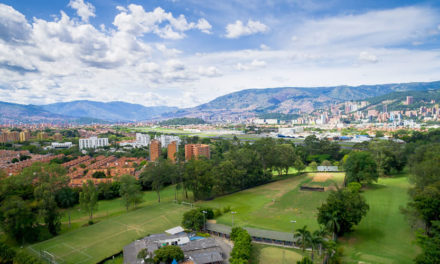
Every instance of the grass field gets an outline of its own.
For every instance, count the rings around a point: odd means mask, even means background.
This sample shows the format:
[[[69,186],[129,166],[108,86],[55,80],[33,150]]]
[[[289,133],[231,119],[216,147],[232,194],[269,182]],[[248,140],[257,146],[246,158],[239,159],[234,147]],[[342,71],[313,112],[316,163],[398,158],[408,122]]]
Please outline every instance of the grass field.
[[[268,184],[233,194],[225,196],[206,202],[199,203],[200,205],[221,208],[230,206],[232,210],[237,212],[234,216],[234,225],[262,228],[287,232],[291,232],[293,227],[289,220],[297,220],[294,229],[306,225],[312,230],[317,229],[319,224],[316,221],[317,207],[321,205],[325,200],[328,194],[327,192],[322,192],[300,191],[299,186],[303,183],[312,181],[316,173],[308,173],[298,176],[294,176]],[[225,214],[217,219],[217,223],[232,225],[232,218],[231,214]],[[332,173],[333,178],[319,184],[330,184],[331,180],[341,183],[343,180],[343,173]]]
[[[180,224],[182,214],[190,208],[172,203],[174,192],[173,187],[167,187],[161,194],[162,204],[158,204],[155,192],[144,192],[144,201],[139,209],[126,212],[119,199],[108,201],[100,201],[98,211],[95,215],[98,223],[88,227],[78,228],[89,220],[87,216],[76,208],[72,209],[72,220],[75,226],[67,232],[66,216],[63,220],[63,234],[53,239],[32,245],[29,249],[37,252],[45,250],[56,256],[60,263],[94,263],[119,252],[126,245],[136,239],[152,233],[161,232],[170,227]],[[284,176],[278,181],[204,202],[198,202],[197,205],[218,208],[230,206],[232,210],[237,212],[234,216],[234,225],[253,227],[288,232],[305,225],[312,231],[319,227],[316,220],[317,208],[326,199],[328,192],[300,191],[299,186],[306,185],[329,187],[334,183],[342,184],[344,173],[320,173],[308,173],[297,176]],[[407,191],[409,184],[406,177],[382,178],[363,192],[370,206],[370,211],[353,232],[340,239],[340,243],[344,248],[344,260],[348,263],[410,263],[419,250],[413,243],[414,237],[405,218],[399,211],[399,207],[404,206],[408,200]],[[300,251],[264,245],[255,245],[252,263],[294,263],[302,257]],[[216,219],[218,223],[232,225],[232,215],[228,213]],[[295,226],[291,225],[290,220],[297,220]]]
[[[354,232],[346,236],[342,241],[346,262],[351,263],[360,261],[364,263],[412,263],[412,259],[419,253],[417,246],[413,244],[415,238],[404,215],[400,213],[399,207],[405,206],[408,200],[407,188],[410,186],[406,177],[401,176],[396,178],[384,178],[379,180],[378,184],[374,184],[371,188],[365,191],[364,195],[370,207],[368,214],[361,222]]]
[[[345,263],[411,263],[418,251],[417,246],[413,244],[414,234],[404,216],[400,213],[399,208],[407,203],[408,199],[407,191],[409,187],[407,177],[402,176],[394,178],[381,178],[378,183],[372,185],[362,193],[370,206],[370,211],[353,232],[340,239],[340,244],[344,247]],[[234,216],[234,225],[253,227],[289,232],[294,227],[290,224],[290,220],[296,220],[295,228],[307,225],[312,231],[318,227],[316,219],[317,208],[326,198],[329,192],[308,192],[298,190],[301,184],[322,186],[327,187],[331,184],[331,180],[321,181],[314,181],[313,177],[317,175],[315,172],[310,174],[293,177],[226,196],[208,202],[204,202],[203,205],[219,208],[231,206],[232,210],[237,212]],[[260,253],[260,263],[274,263],[268,256],[276,254],[263,253],[267,251],[272,252],[276,249],[264,249]],[[218,223],[231,225],[232,219],[231,213],[217,218]],[[341,183],[343,179],[344,173],[332,173],[334,182]]]
[[[79,211],[77,206],[71,209],[72,228],[68,229],[67,218],[67,214],[63,217],[62,234],[52,239],[29,246],[28,248],[35,253],[42,251],[46,251],[55,256],[58,263],[96,263],[121,251],[123,247],[136,239],[140,238],[152,233],[159,233],[169,228],[180,224],[183,213],[189,209],[188,207],[181,205],[174,204],[174,191],[173,187],[167,187],[161,194],[161,203],[157,204],[157,197],[155,192],[143,192],[144,203],[140,204],[138,209],[127,212],[120,199],[116,199],[108,201],[99,201],[98,209],[94,216],[95,224],[87,227],[80,227],[88,222],[88,216],[84,213]]]
[[[106,200],[102,200],[98,202],[98,206],[97,211],[94,212],[94,221],[100,221],[112,217],[122,215],[126,213],[126,209],[123,205],[121,199]],[[79,204],[72,208],[64,211],[62,219],[62,227],[61,234],[71,231],[80,227],[88,222],[88,215],[80,210]],[[150,205],[153,205],[157,203],[157,193],[149,191],[143,193],[143,202],[138,207],[142,207]],[[161,191],[161,202],[172,202],[174,199],[174,186],[170,186]],[[71,229],[68,228],[68,214],[69,210],[71,217]],[[179,200],[183,199],[183,193],[179,191],[178,196]]]
[[[252,253],[250,261],[252,263],[267,263],[288,264],[295,263],[303,258],[303,253],[299,250],[287,248],[278,247],[266,245],[257,244],[253,244]]]
[[[75,230],[46,241],[32,245],[28,248],[34,252],[46,251],[55,256],[58,263],[96,263],[121,251],[124,246],[135,240],[153,233],[158,233],[180,224],[182,215],[189,208],[168,202],[166,203],[156,204],[143,207],[125,214],[101,221],[93,225]]]

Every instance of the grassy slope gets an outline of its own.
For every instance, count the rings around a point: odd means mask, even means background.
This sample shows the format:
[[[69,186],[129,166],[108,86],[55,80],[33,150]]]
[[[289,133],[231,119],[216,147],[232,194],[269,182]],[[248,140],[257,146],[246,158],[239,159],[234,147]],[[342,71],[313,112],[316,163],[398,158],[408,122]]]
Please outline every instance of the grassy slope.
[[[305,192],[299,190],[300,184],[305,181],[309,181],[312,174],[304,174],[300,176],[296,176],[233,194],[221,197],[211,201],[201,203],[202,205],[217,208],[222,208],[229,205],[233,211],[238,211],[234,216],[234,225],[244,226],[291,232],[293,227],[289,220],[296,220],[295,228],[301,227],[307,224],[311,231],[319,227],[316,221],[317,208],[326,198],[328,194],[325,192]],[[225,214],[217,219],[217,223],[232,225],[232,218],[231,214]],[[341,182],[343,177],[338,177],[337,181]]]
[[[32,251],[36,251],[45,250],[57,257],[60,263],[96,263],[121,251],[124,246],[130,243],[134,240],[145,236],[152,233],[159,233],[169,228],[180,224],[183,213],[190,208],[172,203],[174,197],[173,188],[169,187],[161,193],[162,203],[158,205],[156,194],[152,192],[144,192],[144,201],[138,209],[127,212],[119,199],[108,201],[100,201],[95,220],[99,222],[91,226],[80,228],[88,219],[86,215],[78,211],[78,208],[72,209],[72,220],[74,224],[71,230],[67,231],[67,223],[63,222],[63,234],[49,240],[35,244],[28,248]]]
[[[408,200],[407,191],[409,184],[406,177],[382,179],[363,193],[371,207],[367,215],[356,228],[354,232],[346,236],[341,242],[344,247],[345,260],[349,263],[361,261],[368,263],[410,263],[419,250],[412,242],[415,238],[408,223],[400,212],[399,207],[404,206]],[[238,213],[234,215],[234,224],[238,225],[290,232],[293,226],[289,223],[290,219],[296,219],[295,229],[306,224],[312,231],[319,226],[316,221],[317,207],[326,199],[327,193],[298,191],[299,184],[310,183],[310,176],[303,175],[297,177],[293,177],[230,195],[218,198],[212,201],[204,202],[203,205],[219,208],[229,206]],[[218,223],[231,225],[232,218],[230,214],[226,214],[217,219]],[[336,181],[341,182],[343,174],[338,174]],[[323,182],[321,186],[327,186],[329,182]],[[266,259],[265,254],[261,254],[262,258]]]
[[[365,263],[412,263],[412,260],[418,252],[417,247],[412,243],[415,239],[407,221],[404,216],[399,212],[399,207],[405,206],[408,200],[408,196],[407,191],[409,184],[406,177],[400,177],[396,178],[386,178],[382,179],[370,189],[363,193],[370,206],[370,210],[367,215],[356,228],[354,232],[342,239],[347,262],[355,262],[362,261]]]

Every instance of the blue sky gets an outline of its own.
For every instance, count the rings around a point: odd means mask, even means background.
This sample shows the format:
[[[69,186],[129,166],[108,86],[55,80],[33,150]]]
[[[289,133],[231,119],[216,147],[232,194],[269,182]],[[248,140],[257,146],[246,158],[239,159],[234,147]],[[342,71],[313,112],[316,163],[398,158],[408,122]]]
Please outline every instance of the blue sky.
[[[227,93],[244,89],[289,86],[304,86],[351,85],[440,80],[440,1],[405,1],[281,0],[229,1],[187,0],[138,1],[80,0],[38,1],[0,0],[0,76],[0,101],[40,104],[83,99],[102,101],[119,100],[146,105],[163,105],[187,107],[203,103]]]

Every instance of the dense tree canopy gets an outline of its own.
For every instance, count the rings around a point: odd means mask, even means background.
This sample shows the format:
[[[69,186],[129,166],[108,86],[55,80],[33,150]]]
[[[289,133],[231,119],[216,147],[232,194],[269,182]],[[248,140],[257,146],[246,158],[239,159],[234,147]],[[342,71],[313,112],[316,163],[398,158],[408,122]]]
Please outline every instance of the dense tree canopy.
[[[353,226],[358,224],[367,213],[369,209],[369,205],[366,203],[365,198],[361,196],[358,192],[347,188],[339,189],[330,193],[325,203],[318,208],[318,223],[328,228],[332,232],[336,234],[341,235],[351,230]]]
[[[378,179],[377,165],[371,154],[369,152],[361,151],[352,151],[348,156],[348,157],[344,163],[344,168],[346,172],[345,184],[352,182],[364,183],[365,182],[370,183]]]

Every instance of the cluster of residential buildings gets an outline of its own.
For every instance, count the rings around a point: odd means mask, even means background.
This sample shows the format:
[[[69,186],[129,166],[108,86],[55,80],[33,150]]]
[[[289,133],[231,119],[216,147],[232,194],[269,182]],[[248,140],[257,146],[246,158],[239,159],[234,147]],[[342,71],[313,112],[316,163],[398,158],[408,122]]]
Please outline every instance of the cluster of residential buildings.
[[[119,177],[123,175],[131,175],[138,178],[141,171],[140,164],[147,159],[143,158],[132,158],[124,157],[118,158],[114,156],[107,156],[109,157],[101,156],[94,157],[88,156],[81,156],[77,158],[61,165],[68,170],[67,176],[69,177],[70,181],[69,185],[73,187],[78,187],[89,180],[93,181],[96,185],[102,182],[112,182]],[[107,177],[103,178],[95,178],[94,175],[98,172],[101,172]]]
[[[61,155],[47,155],[31,154],[30,152],[26,151],[1,150],[0,150],[0,170],[2,170],[9,176],[18,174],[25,168],[30,167],[33,163],[37,162],[48,163],[52,160],[57,158],[61,158],[65,155],[59,154]],[[20,161],[20,157],[23,157],[26,156],[26,159]]]

